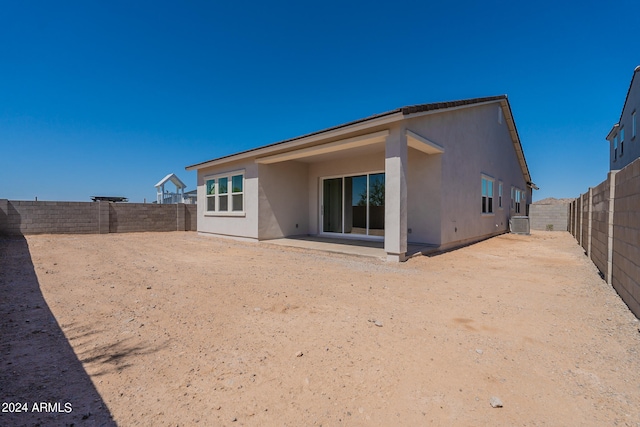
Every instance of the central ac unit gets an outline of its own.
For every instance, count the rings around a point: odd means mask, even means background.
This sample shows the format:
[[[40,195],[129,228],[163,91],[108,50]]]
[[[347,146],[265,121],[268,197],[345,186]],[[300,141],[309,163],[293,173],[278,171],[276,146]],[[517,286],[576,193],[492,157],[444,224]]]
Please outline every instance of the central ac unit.
[[[530,235],[530,225],[528,216],[515,216],[510,218],[509,223],[510,228],[510,232],[514,234],[519,234]]]

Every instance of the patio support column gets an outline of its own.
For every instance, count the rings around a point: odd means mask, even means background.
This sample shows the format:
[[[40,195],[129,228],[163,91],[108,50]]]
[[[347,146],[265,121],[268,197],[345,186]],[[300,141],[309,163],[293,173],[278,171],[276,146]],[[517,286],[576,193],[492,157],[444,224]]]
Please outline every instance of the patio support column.
[[[387,138],[385,148],[385,226],[384,248],[387,255],[387,260],[401,262],[406,260],[407,244],[407,158],[408,154],[407,139],[404,130],[399,128],[392,130]]]

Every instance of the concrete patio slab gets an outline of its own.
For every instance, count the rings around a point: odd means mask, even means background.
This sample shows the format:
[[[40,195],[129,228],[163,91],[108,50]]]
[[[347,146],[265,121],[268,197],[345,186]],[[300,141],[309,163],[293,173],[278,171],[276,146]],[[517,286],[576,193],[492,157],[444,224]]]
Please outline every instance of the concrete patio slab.
[[[358,256],[386,259],[387,254],[384,250],[384,243],[380,241],[375,241],[332,238],[312,236],[298,236],[294,237],[268,240],[260,242],[263,244],[271,244],[285,246],[343,254]],[[425,255],[437,251],[437,246],[424,244],[408,244],[407,258],[419,255]]]

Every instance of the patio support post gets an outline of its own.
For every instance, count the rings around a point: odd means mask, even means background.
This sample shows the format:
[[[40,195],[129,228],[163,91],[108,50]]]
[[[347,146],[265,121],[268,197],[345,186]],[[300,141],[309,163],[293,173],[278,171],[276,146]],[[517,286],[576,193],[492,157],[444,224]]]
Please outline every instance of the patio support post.
[[[387,260],[401,262],[406,260],[407,244],[407,158],[408,155],[407,140],[405,133],[402,129],[393,129],[387,138],[385,146],[385,227],[384,249],[387,254]]]

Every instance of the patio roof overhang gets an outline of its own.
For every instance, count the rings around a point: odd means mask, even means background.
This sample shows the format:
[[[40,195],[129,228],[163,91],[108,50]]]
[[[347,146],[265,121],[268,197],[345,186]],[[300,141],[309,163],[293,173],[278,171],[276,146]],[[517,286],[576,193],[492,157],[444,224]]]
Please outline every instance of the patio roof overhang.
[[[384,142],[389,134],[389,130],[380,131],[323,144],[272,155],[256,158],[255,162],[259,164],[269,164],[292,160],[297,160],[350,149],[357,148]]]
[[[255,162],[259,164],[269,164],[293,160],[309,159],[318,156],[356,148],[364,147],[385,142],[390,133],[388,130],[384,130],[328,143],[267,156],[256,158]],[[444,148],[437,144],[407,129],[405,132],[408,146],[427,154],[440,154],[444,152]]]

